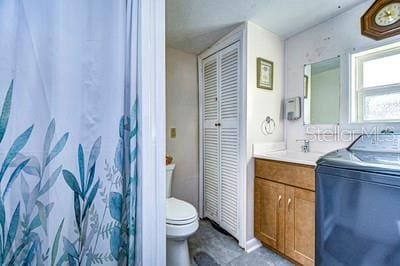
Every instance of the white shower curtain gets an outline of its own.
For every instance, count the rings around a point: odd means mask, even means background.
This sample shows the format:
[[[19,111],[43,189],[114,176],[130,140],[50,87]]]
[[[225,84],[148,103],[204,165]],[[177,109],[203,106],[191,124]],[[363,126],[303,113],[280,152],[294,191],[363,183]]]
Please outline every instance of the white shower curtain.
[[[120,265],[135,264],[136,204],[136,130],[136,38],[137,2],[127,0],[0,0],[0,234],[0,264],[5,265],[89,265],[93,264]]]

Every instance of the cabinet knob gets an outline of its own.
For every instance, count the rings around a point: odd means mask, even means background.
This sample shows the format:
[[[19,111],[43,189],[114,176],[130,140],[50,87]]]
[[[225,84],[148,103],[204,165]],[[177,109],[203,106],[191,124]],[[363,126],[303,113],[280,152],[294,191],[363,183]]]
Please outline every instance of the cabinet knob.
[[[278,208],[280,208],[280,207],[281,203],[280,205],[282,199],[282,195],[279,195],[278,200]]]
[[[290,212],[290,208],[291,202],[292,201],[290,197],[288,200],[287,206],[288,208],[288,212]]]
[[[221,126],[221,123],[215,123],[215,126]]]

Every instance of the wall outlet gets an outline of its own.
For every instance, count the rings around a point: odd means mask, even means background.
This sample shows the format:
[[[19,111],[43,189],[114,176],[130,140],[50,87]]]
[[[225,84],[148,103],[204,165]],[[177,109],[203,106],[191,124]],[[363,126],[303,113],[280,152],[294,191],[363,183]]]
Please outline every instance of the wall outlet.
[[[176,128],[170,128],[170,138],[176,138]]]

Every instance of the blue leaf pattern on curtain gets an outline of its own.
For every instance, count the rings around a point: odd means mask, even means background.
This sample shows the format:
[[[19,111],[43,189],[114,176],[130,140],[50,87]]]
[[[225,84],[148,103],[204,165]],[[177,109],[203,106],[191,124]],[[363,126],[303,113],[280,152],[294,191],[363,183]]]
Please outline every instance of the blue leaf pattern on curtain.
[[[64,133],[61,138],[55,140],[56,124],[55,118],[51,120],[43,139],[43,155],[40,161],[37,157],[25,155],[23,149],[30,139],[34,126],[30,126],[14,140],[2,163],[0,174],[0,179],[3,189],[0,199],[0,265],[30,265],[35,263],[39,265],[84,265],[118,263],[118,265],[133,265],[135,257],[133,253],[136,218],[135,214],[136,194],[136,138],[137,128],[135,103],[132,107],[131,117],[122,116],[120,124],[119,137],[112,166],[106,159],[104,166],[105,177],[100,178],[96,174],[96,170],[99,166],[98,158],[101,151],[101,137],[97,137],[90,148],[90,152],[85,154],[83,144],[77,146],[76,165],[77,172],[73,169],[66,169],[60,164],[52,167],[54,171],[47,171],[54,160],[62,154],[63,150],[68,144],[69,132]],[[61,175],[72,196],[74,202],[50,202],[43,199],[50,198],[48,194]],[[0,121],[0,143],[6,133],[12,103],[13,85],[12,81],[4,99]],[[49,216],[54,208],[62,208],[67,205],[73,205],[73,213],[74,233],[64,231],[66,220],[72,216],[67,213],[60,221],[49,220]],[[133,149],[129,151],[130,156],[128,160],[132,165],[131,177],[124,183],[124,136],[128,136]],[[21,196],[20,201],[15,204],[12,212],[6,211],[5,203],[8,199],[8,194],[13,191],[13,186],[19,178]],[[109,242],[109,250],[98,250],[99,242]],[[49,231],[48,227],[49,223],[57,224],[57,230]],[[49,240],[43,242],[42,234]],[[127,186],[124,194],[123,186]],[[94,201],[98,196],[100,201]],[[32,180],[36,180],[32,187]]]
[[[137,227],[137,207],[140,214],[140,206],[137,202],[137,178],[136,161],[138,148],[136,138],[138,129],[136,119],[137,105],[137,46],[138,0],[102,1],[100,5],[97,1],[23,1],[5,0],[0,2],[0,205],[0,265],[141,265],[140,244],[142,237]]]
[[[129,230],[128,234],[129,240],[129,247],[136,247],[136,217],[137,195],[137,166],[136,168],[137,160],[137,133],[138,129],[137,114],[137,100],[135,100],[131,110],[130,116],[128,117],[130,126],[129,131],[130,146],[129,156],[129,160],[131,172],[129,173],[130,177],[128,181],[128,190],[127,195],[129,204],[128,213],[129,220],[128,225]],[[131,252],[129,256],[129,265],[133,265],[136,261],[135,252]]]

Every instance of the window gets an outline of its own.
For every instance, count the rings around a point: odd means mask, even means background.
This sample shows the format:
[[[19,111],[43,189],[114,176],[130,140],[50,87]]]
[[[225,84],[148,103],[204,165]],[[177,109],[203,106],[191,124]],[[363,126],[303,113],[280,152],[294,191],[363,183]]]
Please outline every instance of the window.
[[[352,94],[351,117],[352,122],[400,122],[400,43],[396,43],[358,53],[352,55]]]

